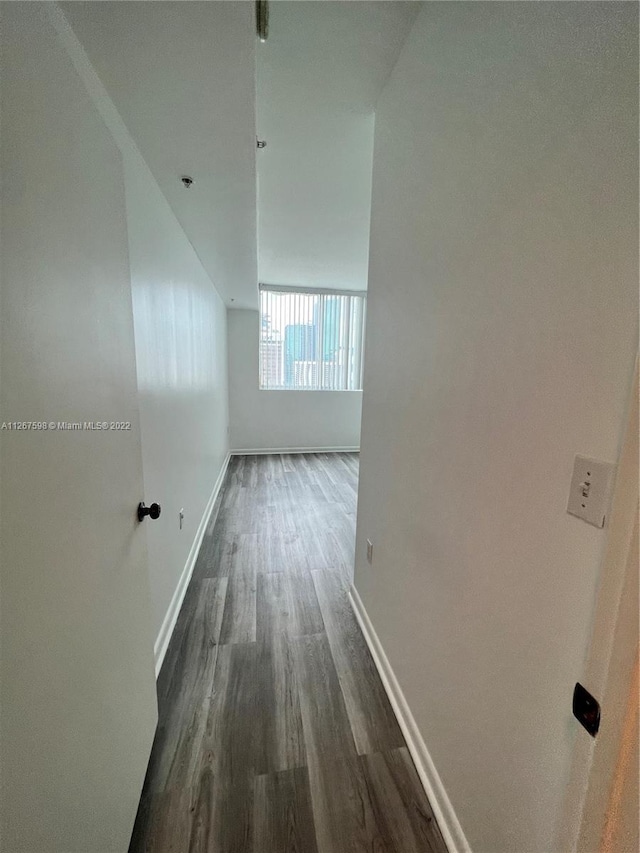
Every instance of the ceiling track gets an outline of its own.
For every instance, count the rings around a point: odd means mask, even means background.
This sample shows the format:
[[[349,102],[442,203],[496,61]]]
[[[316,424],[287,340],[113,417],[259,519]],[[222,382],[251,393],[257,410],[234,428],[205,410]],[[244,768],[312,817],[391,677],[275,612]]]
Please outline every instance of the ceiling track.
[[[269,5],[268,0],[256,0],[256,20],[257,36],[262,43],[267,41],[269,29]]]

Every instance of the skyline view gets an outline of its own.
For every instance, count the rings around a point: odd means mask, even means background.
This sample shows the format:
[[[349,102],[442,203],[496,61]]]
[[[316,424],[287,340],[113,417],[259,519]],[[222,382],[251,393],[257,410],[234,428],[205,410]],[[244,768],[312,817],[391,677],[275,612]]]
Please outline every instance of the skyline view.
[[[260,345],[260,387],[269,388],[346,390],[353,386],[355,379],[354,369],[356,365],[354,355],[356,340],[361,333],[363,314],[362,308],[363,298],[344,295],[286,293],[263,291],[261,297]]]

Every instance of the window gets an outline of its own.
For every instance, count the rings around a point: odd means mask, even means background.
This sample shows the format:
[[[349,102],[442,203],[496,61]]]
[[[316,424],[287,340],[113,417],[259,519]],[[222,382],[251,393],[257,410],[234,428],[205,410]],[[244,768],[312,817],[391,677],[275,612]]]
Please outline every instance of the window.
[[[259,366],[260,388],[267,389],[328,390],[360,390],[362,386],[362,359],[364,330],[365,294],[352,292],[308,289],[303,290],[260,285],[260,321]]]

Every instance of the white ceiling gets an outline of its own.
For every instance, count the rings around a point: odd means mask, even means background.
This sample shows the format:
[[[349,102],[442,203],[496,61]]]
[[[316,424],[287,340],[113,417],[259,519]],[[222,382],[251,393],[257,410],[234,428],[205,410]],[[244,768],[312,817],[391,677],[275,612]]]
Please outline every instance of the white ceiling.
[[[228,304],[254,306],[257,302],[255,131],[255,33],[253,2],[90,2],[63,2],[63,10],[215,286]],[[182,174],[193,175],[194,185],[187,191],[179,180]]]
[[[257,308],[257,282],[366,289],[374,105],[417,13],[419,2],[281,1],[271,2],[269,41],[260,45],[255,36],[254,3],[244,0],[225,2],[106,2],[64,2],[60,4],[209,275],[228,305]],[[258,67],[257,108],[258,137],[267,139],[268,148],[256,152],[256,50]],[[179,180],[184,173],[194,177],[194,185],[187,191]],[[258,163],[259,199],[256,203],[256,154]],[[259,220],[257,251],[256,212]]]
[[[258,252],[260,281],[275,284],[297,284],[366,290],[367,280],[374,104],[390,73],[421,4],[408,2],[292,2],[271,2],[268,42],[258,45],[257,135],[267,141],[267,148],[258,151]]]

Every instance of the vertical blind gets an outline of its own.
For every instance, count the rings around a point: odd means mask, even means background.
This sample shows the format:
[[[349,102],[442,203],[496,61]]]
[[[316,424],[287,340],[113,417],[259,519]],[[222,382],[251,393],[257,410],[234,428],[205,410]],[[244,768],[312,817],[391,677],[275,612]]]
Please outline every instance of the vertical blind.
[[[364,294],[341,291],[298,289],[260,285],[260,298],[259,380],[261,389],[334,390],[361,390],[362,384],[365,301]]]

